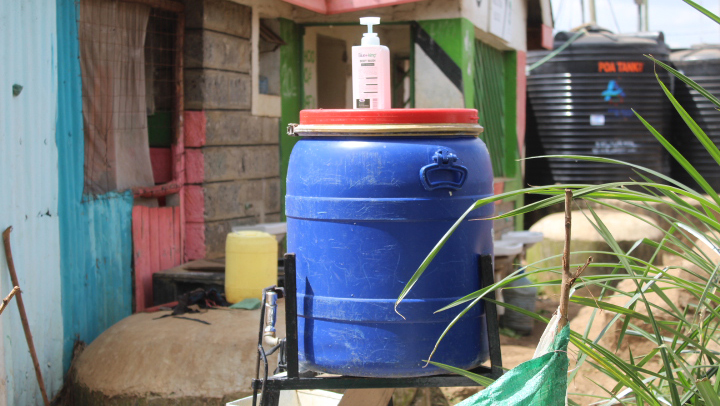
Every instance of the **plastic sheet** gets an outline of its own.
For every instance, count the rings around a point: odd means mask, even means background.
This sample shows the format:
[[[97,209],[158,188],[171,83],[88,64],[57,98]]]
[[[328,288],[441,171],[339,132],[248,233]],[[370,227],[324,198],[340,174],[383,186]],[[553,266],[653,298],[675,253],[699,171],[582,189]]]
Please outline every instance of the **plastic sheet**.
[[[558,318],[557,313],[547,326],[536,351],[534,358],[521,364],[509,371],[485,389],[462,402],[457,406],[488,406],[492,405],[515,406],[550,405],[567,405],[567,374],[569,366],[569,360],[567,350],[570,331],[568,324],[563,328],[560,333],[556,335]]]

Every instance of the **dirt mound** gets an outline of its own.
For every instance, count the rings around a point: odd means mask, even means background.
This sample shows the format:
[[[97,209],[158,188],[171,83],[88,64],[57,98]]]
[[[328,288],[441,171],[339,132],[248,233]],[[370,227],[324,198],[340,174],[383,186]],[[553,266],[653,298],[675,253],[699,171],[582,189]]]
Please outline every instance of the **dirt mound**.
[[[71,392],[76,406],[91,405],[124,405],[128,404],[167,405],[195,405],[218,406],[251,394],[250,385],[255,373],[257,338],[260,311],[221,309],[198,314],[187,314],[188,319],[168,317],[157,319],[168,312],[134,314],[113,325],[88,346],[76,359],[72,373]],[[284,335],[284,323],[278,323],[280,337]],[[283,320],[284,306],[280,305],[278,319]],[[276,366],[276,359],[271,359],[271,367]]]

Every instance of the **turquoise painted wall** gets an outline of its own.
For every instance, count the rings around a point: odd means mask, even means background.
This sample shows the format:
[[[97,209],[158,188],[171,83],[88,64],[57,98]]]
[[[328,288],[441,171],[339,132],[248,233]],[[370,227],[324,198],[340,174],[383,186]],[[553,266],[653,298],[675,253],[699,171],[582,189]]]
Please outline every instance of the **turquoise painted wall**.
[[[59,221],[58,208],[58,152],[55,142],[57,107],[57,74],[56,11],[55,4],[40,0],[0,1],[0,106],[0,232],[9,226],[13,226],[11,238],[14,259],[32,334],[46,386],[51,396],[58,391],[62,383],[62,345],[63,327],[61,310]],[[41,405],[42,402],[15,299],[0,317],[0,387],[0,404],[19,405]],[[0,247],[0,294],[3,298],[12,288],[7,267],[4,249]],[[21,93],[15,96],[12,91],[14,83],[23,86]]]
[[[115,193],[92,197],[83,195],[84,142],[82,112],[81,84],[77,30],[77,0],[57,0],[58,52],[58,114],[56,139],[58,152],[59,199],[58,210],[59,214],[61,287],[63,300],[61,305],[64,334],[62,339],[63,353],[63,371],[69,367],[74,342],[78,339],[89,343],[106,329],[132,312],[132,259],[131,214],[133,199],[131,192]]]

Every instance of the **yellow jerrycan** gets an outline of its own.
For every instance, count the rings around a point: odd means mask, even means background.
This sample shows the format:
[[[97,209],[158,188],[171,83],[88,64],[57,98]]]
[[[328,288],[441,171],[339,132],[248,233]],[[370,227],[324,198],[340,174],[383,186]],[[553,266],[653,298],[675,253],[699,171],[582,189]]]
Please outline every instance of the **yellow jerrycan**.
[[[225,291],[227,302],[236,303],[247,298],[262,298],[262,289],[277,284],[278,254],[278,244],[276,238],[269,234],[261,231],[240,231],[229,233],[226,240]]]

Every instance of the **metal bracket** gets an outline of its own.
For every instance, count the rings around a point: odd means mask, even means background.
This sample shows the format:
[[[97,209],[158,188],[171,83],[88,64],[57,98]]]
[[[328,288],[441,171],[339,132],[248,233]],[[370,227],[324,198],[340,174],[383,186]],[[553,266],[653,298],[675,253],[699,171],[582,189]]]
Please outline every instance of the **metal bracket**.
[[[288,252],[285,256],[285,291],[286,339],[283,344],[287,359],[287,376],[267,376],[268,362],[262,344],[262,337],[264,325],[264,304],[261,311],[256,378],[252,381],[253,397],[253,406],[257,406],[257,395],[260,390],[262,406],[278,406],[280,390],[317,389],[359,389],[384,388],[481,386],[474,381],[458,374],[446,374],[431,376],[400,378],[369,378],[344,376],[320,377],[313,375],[299,374],[298,350],[297,302],[296,293],[296,255]],[[503,375],[498,322],[496,304],[484,300],[491,368],[481,366],[469,371],[476,374],[496,379]],[[480,255],[478,270],[481,286],[488,286],[494,283],[493,258],[489,255]],[[264,363],[264,379],[259,378],[261,357]],[[486,297],[495,300],[495,292],[489,292]],[[273,286],[263,291],[263,305],[265,298],[265,292],[270,289],[278,289]]]

